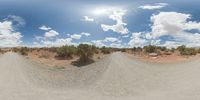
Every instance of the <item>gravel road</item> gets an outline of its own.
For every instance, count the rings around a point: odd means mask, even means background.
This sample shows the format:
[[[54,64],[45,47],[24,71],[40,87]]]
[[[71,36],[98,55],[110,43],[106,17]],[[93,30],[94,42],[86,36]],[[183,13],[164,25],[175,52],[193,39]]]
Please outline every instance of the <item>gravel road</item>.
[[[57,69],[48,67],[31,61],[21,56],[14,53],[7,53],[1,56],[0,57],[0,100],[103,100],[101,99],[108,100],[200,100],[200,59],[196,59],[192,61],[173,64],[157,64],[148,62],[144,62],[136,59],[129,58],[122,54],[118,52],[119,53],[114,53],[108,56],[104,59],[93,64],[87,66],[81,67],[70,66],[65,69]]]

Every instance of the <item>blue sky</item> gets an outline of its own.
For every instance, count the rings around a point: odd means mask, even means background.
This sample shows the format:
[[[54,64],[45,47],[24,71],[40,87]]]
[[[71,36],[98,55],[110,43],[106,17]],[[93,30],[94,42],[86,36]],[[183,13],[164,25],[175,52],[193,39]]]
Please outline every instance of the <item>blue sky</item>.
[[[83,43],[92,44],[98,46],[125,47],[141,47],[149,44],[154,45],[172,47],[176,47],[180,45],[185,45],[191,47],[200,47],[200,16],[198,12],[200,11],[199,5],[199,1],[195,0],[121,0],[47,0],[0,0],[0,47],[27,46],[51,46],[76,45]]]

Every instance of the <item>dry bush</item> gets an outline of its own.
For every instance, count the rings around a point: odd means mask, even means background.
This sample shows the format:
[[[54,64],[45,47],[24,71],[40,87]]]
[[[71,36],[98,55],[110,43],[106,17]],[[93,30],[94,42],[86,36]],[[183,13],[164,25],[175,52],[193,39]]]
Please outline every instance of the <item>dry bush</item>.
[[[43,51],[45,50],[41,51],[40,52],[39,58],[42,58],[49,59],[51,56],[53,54],[48,51]]]
[[[26,47],[22,47],[19,49],[19,53],[22,55],[26,55],[24,56],[28,55],[29,50],[30,49]]]
[[[63,46],[59,48],[58,48],[56,52],[57,53],[57,57],[62,58],[72,59],[73,58],[73,54],[74,56],[77,52],[77,48],[74,46]]]

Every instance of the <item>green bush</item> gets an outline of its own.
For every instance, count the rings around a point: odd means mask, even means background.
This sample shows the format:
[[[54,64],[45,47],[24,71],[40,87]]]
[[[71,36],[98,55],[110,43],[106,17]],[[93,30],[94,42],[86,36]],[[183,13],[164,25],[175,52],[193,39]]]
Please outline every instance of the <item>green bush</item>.
[[[93,46],[86,44],[80,44],[78,47],[78,52],[77,52],[80,57],[79,61],[82,63],[86,63],[90,62],[95,52],[95,48],[96,50],[95,46]]]
[[[111,53],[109,48],[107,48],[104,46],[101,48],[101,52],[104,54],[110,54]]]
[[[187,48],[186,46],[182,45],[181,47],[180,45],[177,49],[180,53],[182,55],[196,55],[197,53],[196,49],[194,48]]]
[[[21,47],[19,50],[20,54],[23,55],[28,55],[28,53],[29,49],[26,47]]]
[[[142,48],[140,47],[134,47],[130,50],[133,52],[141,52],[142,50]]]
[[[0,49],[0,53],[3,53],[3,51],[4,50]]]
[[[74,46],[63,46],[59,48],[58,48],[56,52],[57,52],[57,56],[60,57],[64,58],[68,58],[72,59],[74,54],[76,54],[77,50],[78,49]]]
[[[200,53],[200,47],[197,52]]]
[[[144,46],[144,48],[143,48],[146,53],[156,53],[157,49],[157,47],[155,46],[150,45],[148,46]]]

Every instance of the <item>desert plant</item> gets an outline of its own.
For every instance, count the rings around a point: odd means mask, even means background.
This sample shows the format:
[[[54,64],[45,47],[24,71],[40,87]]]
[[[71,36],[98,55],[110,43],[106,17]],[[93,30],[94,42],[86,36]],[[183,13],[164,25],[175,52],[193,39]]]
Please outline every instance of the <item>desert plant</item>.
[[[171,48],[170,50],[173,54],[176,50],[175,48]]]
[[[22,55],[28,55],[28,53],[29,49],[26,47],[22,47],[19,49],[19,53]]]
[[[196,55],[197,53],[196,49],[194,48],[187,48],[187,47],[183,45],[181,46],[180,46],[176,49],[179,50],[180,54],[183,55]]]
[[[78,47],[78,52],[77,52],[80,57],[79,61],[82,63],[87,63],[91,61],[91,59],[93,56],[95,52],[95,48],[94,47],[87,44],[80,44]]]
[[[64,58],[68,58],[72,59],[73,58],[73,54],[76,54],[77,50],[78,49],[74,46],[63,46],[59,48],[58,48],[56,52],[57,52],[57,56],[60,57]]]
[[[41,51],[41,55],[40,53],[39,58],[43,58],[47,59],[51,57],[51,52],[49,51]]]
[[[144,46],[144,48],[143,48],[146,53],[156,53],[157,47],[155,46],[150,45],[148,46]]]
[[[3,51],[0,47],[0,53],[3,53]]]
[[[200,53],[200,47],[197,52]]]
[[[104,45],[101,49],[101,52],[104,54],[110,54],[111,52],[110,51],[108,47],[107,49]]]

